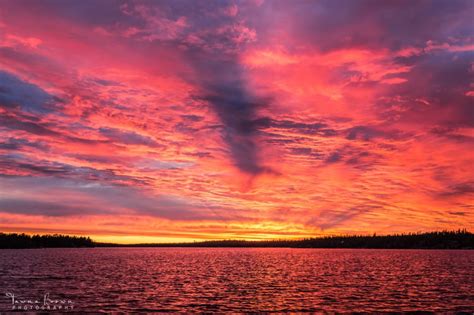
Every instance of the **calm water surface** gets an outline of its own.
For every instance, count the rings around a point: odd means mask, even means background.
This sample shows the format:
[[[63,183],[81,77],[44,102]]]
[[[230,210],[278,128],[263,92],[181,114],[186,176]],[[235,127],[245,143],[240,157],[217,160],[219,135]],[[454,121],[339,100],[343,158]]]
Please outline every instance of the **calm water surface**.
[[[474,251],[398,250],[302,249],[185,248],[93,248],[89,249],[56,249],[0,250],[0,296],[0,312],[12,310],[12,298],[5,293],[14,294],[18,304],[20,299],[37,300],[43,304],[44,294],[49,293],[50,300],[69,299],[74,303],[74,311],[125,311],[145,312],[158,311],[206,312],[259,311],[367,311],[371,312],[388,311],[407,311],[422,310],[444,312],[474,312]]]

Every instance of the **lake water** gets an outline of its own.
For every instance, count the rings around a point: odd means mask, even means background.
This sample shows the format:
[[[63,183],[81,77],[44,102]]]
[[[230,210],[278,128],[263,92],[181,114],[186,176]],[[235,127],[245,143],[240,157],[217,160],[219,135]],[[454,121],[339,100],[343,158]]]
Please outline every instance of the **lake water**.
[[[474,312],[474,251],[310,249],[283,249],[273,248],[261,249],[239,248],[92,248],[88,249],[56,249],[0,250],[0,312],[12,310],[12,302],[15,307],[39,308],[44,307],[69,309],[80,312],[87,311],[103,312],[120,311],[126,312],[171,311],[191,312],[280,311],[366,311],[370,312],[419,310],[445,312]]]

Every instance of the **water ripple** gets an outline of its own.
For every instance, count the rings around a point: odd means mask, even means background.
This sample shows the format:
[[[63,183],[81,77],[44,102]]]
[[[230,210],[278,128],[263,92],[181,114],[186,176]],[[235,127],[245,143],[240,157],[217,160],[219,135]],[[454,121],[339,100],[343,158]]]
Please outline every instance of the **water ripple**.
[[[35,299],[43,297],[48,292],[52,298],[72,299],[75,311],[106,312],[248,312],[276,311],[281,312],[401,312],[425,311],[444,312],[474,312],[474,251],[400,250],[303,249],[187,248],[93,248],[82,249],[0,250],[0,287],[5,292],[0,292],[0,312],[11,310],[11,300],[5,296],[6,291],[13,293],[20,298]]]

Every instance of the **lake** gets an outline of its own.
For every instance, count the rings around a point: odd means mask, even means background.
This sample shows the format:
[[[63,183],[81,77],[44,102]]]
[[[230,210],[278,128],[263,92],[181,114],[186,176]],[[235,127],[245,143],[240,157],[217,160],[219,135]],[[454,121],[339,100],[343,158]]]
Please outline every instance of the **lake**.
[[[126,312],[176,311],[187,312],[323,311],[333,312],[364,311],[370,312],[399,311],[474,312],[474,251],[450,250],[381,250],[359,249],[297,249],[275,248],[83,248],[71,249],[0,250],[0,312],[26,308],[34,310],[44,308],[63,310],[103,312],[121,311]]]

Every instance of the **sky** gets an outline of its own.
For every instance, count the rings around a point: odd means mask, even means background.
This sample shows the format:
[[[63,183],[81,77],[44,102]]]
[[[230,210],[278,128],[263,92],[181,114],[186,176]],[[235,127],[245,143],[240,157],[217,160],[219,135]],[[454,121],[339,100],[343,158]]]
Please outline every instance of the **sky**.
[[[55,233],[91,236],[94,240],[124,243],[187,241],[213,239],[291,239],[325,235],[417,232],[474,227],[474,4],[473,0],[323,1],[250,0],[246,1],[100,1],[0,0],[0,232]]]

